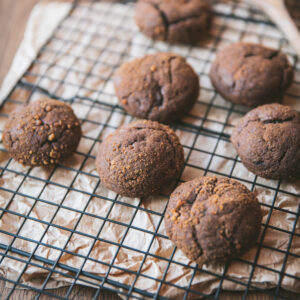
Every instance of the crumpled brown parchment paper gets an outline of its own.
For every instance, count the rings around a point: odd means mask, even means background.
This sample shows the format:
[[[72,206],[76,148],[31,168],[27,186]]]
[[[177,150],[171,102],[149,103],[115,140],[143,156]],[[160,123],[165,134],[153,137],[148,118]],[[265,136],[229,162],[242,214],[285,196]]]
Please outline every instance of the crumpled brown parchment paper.
[[[93,90],[88,90],[72,103],[72,107],[79,118],[111,125],[105,127],[83,121],[83,135],[90,138],[82,139],[77,153],[57,167],[31,169],[9,160],[6,151],[0,151],[0,166],[5,169],[0,179],[0,207],[10,210],[0,215],[0,243],[55,261],[59,258],[59,263],[99,275],[118,282],[130,285],[136,280],[134,287],[152,293],[157,292],[160,282],[147,277],[162,279],[167,267],[165,281],[174,285],[162,284],[159,295],[167,297],[180,297],[184,291],[173,286],[188,287],[196,265],[191,262],[177,249],[169,266],[167,261],[172,255],[175,246],[166,238],[162,215],[167,203],[167,196],[154,196],[144,200],[121,197],[103,187],[99,181],[94,163],[98,142],[93,144],[93,139],[103,139],[117,127],[129,122],[130,118],[117,109],[113,113],[99,105],[92,106],[83,96],[99,101]],[[186,131],[178,127],[176,132],[185,148],[185,157],[188,158],[181,180],[186,181],[202,175],[207,167],[209,175],[217,173],[241,179],[249,188],[253,186],[264,212],[263,224],[267,224],[267,228],[260,238],[263,246],[259,250],[255,247],[248,251],[240,260],[232,262],[228,267],[222,288],[229,290],[244,290],[244,286],[238,282],[247,284],[252,270],[252,263],[257,255],[257,264],[252,275],[251,285],[263,288],[271,288],[278,284],[283,263],[286,259],[285,273],[299,278],[300,274],[300,250],[299,221],[295,224],[299,203],[300,181],[278,182],[255,177],[245,169],[239,161],[234,161],[236,154],[228,139],[218,140],[214,135]],[[83,43],[93,46],[96,38],[100,54],[88,54],[99,59],[100,66],[95,70],[107,79],[88,82],[93,89],[104,91],[100,101],[110,104],[117,104],[110,78],[115,69],[108,64],[119,64],[130,58],[156,51],[170,51],[186,56],[197,72],[201,74],[201,95],[191,114],[184,119],[187,124],[198,125],[206,114],[205,128],[218,131],[223,129],[217,121],[223,120],[228,112],[221,108],[231,106],[219,96],[215,95],[207,75],[213,55],[211,50],[215,45],[214,38],[203,47],[171,46],[161,42],[153,42],[139,33],[133,22],[133,5],[104,2],[94,3],[87,14],[85,5],[79,6],[74,12],[74,16],[88,19],[81,27],[82,32],[98,32],[96,35],[77,35],[78,44]],[[52,3],[47,6],[39,6],[34,9],[22,43],[5,83],[6,87],[1,92],[2,99],[8,94],[9,90],[28,67],[39,49],[46,41],[62,18],[70,11],[70,4]],[[216,17],[212,36],[222,37],[217,46],[240,40],[258,42],[286,51],[292,61],[293,50],[282,39],[281,33],[275,28],[254,23],[247,24],[241,20]],[[5,257],[0,264],[0,272],[4,277],[15,280],[24,269],[24,273],[20,281],[36,287],[41,287],[49,271],[37,266]],[[204,266],[196,271],[190,288],[209,294],[218,287],[220,280],[215,274],[223,275],[224,267]],[[79,94],[74,85],[89,85],[78,73],[71,77],[73,85],[63,84],[60,89],[54,88],[55,82],[64,77],[63,73],[53,68],[48,80],[40,82],[40,86],[51,93],[56,90],[60,98],[69,99]],[[251,13],[245,5],[216,4],[215,11],[247,18]],[[47,288],[57,287],[74,281],[63,274],[70,274],[58,266],[47,284]],[[283,102],[299,110],[300,104],[295,95],[300,94],[300,85],[294,82]],[[280,285],[285,289],[300,292],[300,280],[289,276],[284,276]],[[24,102],[31,92],[17,87],[9,98]],[[90,73],[90,63],[82,59],[79,63],[69,65]],[[13,102],[6,102],[1,111],[7,115],[19,105]],[[242,114],[234,111],[227,119],[227,125],[234,125]],[[35,84],[38,79],[27,73],[21,81]],[[43,64],[34,64],[29,70],[36,73],[42,72]],[[45,24],[45,19],[51,15],[51,30],[41,30]],[[77,283],[92,286],[93,279],[88,278],[89,284],[82,275]],[[81,54],[82,49],[69,47],[67,51],[73,55]],[[115,44],[110,45],[101,33],[114,37]],[[66,57],[59,57],[54,60],[55,64],[68,63]],[[295,64],[295,82],[300,78],[299,65]],[[0,127],[2,131],[7,117],[0,115]],[[44,52],[41,59],[51,62],[51,55]],[[121,57],[109,49],[116,49],[128,54]],[[63,26],[73,27],[73,19],[68,18]],[[119,25],[128,30],[128,34],[115,30]],[[57,51],[59,44],[51,41],[51,48]],[[42,95],[36,91],[33,95],[32,102]],[[120,15],[121,21],[111,18],[111,14]],[[230,133],[231,127],[225,125],[224,132]],[[274,202],[274,197],[277,185],[280,189]],[[139,277],[125,270],[142,273]],[[289,240],[294,225],[296,234]],[[81,153],[89,152],[90,156],[86,159]],[[59,29],[56,34],[61,38],[63,30]],[[97,24],[99,20],[107,26]],[[288,247],[291,254],[286,257]],[[19,234],[15,240],[12,234]],[[210,106],[212,96],[214,106]],[[112,262],[114,267],[108,268]],[[215,153],[212,158],[212,148]]]

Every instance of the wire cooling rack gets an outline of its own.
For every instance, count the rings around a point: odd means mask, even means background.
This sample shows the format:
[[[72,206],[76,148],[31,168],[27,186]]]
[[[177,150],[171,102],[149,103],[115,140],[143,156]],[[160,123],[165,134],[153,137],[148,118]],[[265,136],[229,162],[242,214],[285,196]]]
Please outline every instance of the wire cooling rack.
[[[295,275],[286,272],[290,259],[300,259],[299,252],[291,251],[293,243],[300,239],[299,224],[300,202],[292,208],[281,207],[277,201],[283,197],[300,198],[297,191],[289,189],[285,182],[264,180],[244,170],[239,159],[231,148],[229,137],[235,121],[246,112],[245,108],[225,102],[212,88],[208,78],[210,64],[219,48],[226,44],[241,40],[261,43],[284,51],[294,65],[296,74],[293,84],[283,101],[300,111],[300,67],[297,57],[281,34],[261,13],[237,2],[216,5],[214,24],[210,40],[206,43],[197,47],[175,46],[149,40],[140,34],[132,21],[134,4],[129,1],[119,4],[107,2],[104,6],[77,3],[69,15],[63,20],[47,43],[41,50],[29,69],[18,82],[9,96],[3,103],[0,114],[0,128],[2,132],[9,113],[22,105],[38,98],[47,96],[70,103],[81,121],[83,131],[82,144],[70,162],[60,164],[44,171],[40,168],[25,168],[10,159],[1,143],[0,180],[1,204],[0,211],[0,268],[12,262],[16,269],[10,271],[15,275],[8,278],[3,274],[0,279],[9,283],[11,287],[8,298],[14,294],[16,288],[29,288],[35,291],[37,299],[44,294],[57,298],[68,299],[76,283],[95,287],[95,300],[102,289],[116,291],[125,298],[164,298],[163,290],[170,286],[180,292],[183,299],[192,296],[218,299],[221,291],[227,283],[238,286],[245,299],[250,291],[263,291],[277,298],[288,299],[280,289],[285,281],[292,281],[295,286],[300,284],[299,272]],[[122,62],[144,54],[157,51],[172,51],[186,57],[201,78],[201,95],[193,110],[178,124],[172,126],[180,138],[185,150],[185,167],[180,181],[184,181],[206,174],[229,176],[242,182],[252,189],[267,189],[272,196],[271,202],[261,204],[267,215],[253,260],[237,259],[247,270],[247,281],[228,276],[229,264],[220,272],[176,260],[176,247],[167,255],[153,254],[151,250],[155,240],[165,243],[169,240],[161,229],[168,196],[161,195],[166,205],[159,211],[144,206],[139,202],[126,202],[113,193],[102,194],[99,190],[101,184],[96,173],[92,171],[97,147],[103,138],[119,126],[132,120],[118,104],[112,86],[112,75]],[[143,257],[137,268],[130,270],[116,264],[123,248]],[[264,238],[269,230],[288,237],[284,250],[265,245]],[[148,242],[144,249],[139,249],[125,242],[132,230],[150,235]],[[259,256],[263,249],[268,249],[270,255],[281,255],[284,261],[278,268],[259,264]],[[270,286],[254,284],[253,279],[259,269],[277,277],[272,290],[266,290]],[[114,254],[109,261],[94,258],[93,251],[99,242],[115,248]],[[190,271],[189,281],[184,285],[174,285],[170,279],[170,274],[175,267]],[[59,297],[48,288],[54,277],[58,280],[67,279],[70,285],[64,297]],[[158,278],[143,271],[149,257],[161,262],[164,269],[162,276]],[[150,214],[154,224],[153,231],[135,226],[135,219],[140,212]],[[211,293],[194,285],[194,280],[200,274],[208,276],[216,283]],[[122,228],[122,238],[116,241],[103,236],[107,222]],[[88,239],[89,248],[81,252],[68,247],[75,237]],[[291,215],[291,222],[288,228],[271,223],[274,214]],[[156,282],[156,290],[152,293],[138,285],[141,278]],[[112,215],[117,207],[131,212],[125,221],[116,220]],[[134,278],[129,282],[120,282],[113,277],[116,271],[128,273]],[[56,222],[61,214],[73,214],[74,220],[72,226]],[[86,270],[87,263],[104,266],[106,271],[101,275]],[[88,209],[96,200],[106,204],[105,214]],[[41,274],[39,284],[31,285],[29,269]],[[55,238],[58,231],[66,233],[65,245],[56,244]],[[52,212],[51,216],[35,215],[36,207],[44,207]],[[79,226],[84,218],[90,218],[93,229]],[[92,186],[76,185],[81,178],[88,178]],[[35,236],[34,227],[44,227],[43,235]],[[65,258],[78,260],[76,266],[66,262]],[[298,1],[288,1],[292,6],[300,8]],[[70,198],[84,201],[78,207]],[[56,253],[50,257],[42,254],[50,250]],[[53,236],[52,242],[45,241],[51,231]],[[7,218],[16,221],[6,225]],[[58,172],[63,181],[56,181]],[[49,192],[52,187],[55,191],[54,195]],[[17,204],[22,199],[22,208]]]

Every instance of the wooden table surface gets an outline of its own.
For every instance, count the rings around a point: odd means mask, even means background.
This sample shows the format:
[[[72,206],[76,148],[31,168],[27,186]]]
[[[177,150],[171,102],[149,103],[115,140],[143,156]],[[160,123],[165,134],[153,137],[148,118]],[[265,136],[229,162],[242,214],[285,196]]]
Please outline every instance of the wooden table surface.
[[[0,0],[0,61],[0,83],[2,82],[4,77],[8,70],[15,53],[23,35],[27,19],[34,4],[38,2],[38,0]],[[90,299],[94,296],[95,289],[77,286],[73,290],[70,299]],[[28,290],[15,290],[10,299],[16,300],[17,299],[33,299],[37,295],[34,291]],[[237,292],[222,292],[220,298],[221,299],[230,299],[234,300],[241,299],[242,297],[241,293]],[[103,300],[108,299],[116,300],[120,299],[117,295],[103,290],[98,298]],[[258,299],[267,300],[272,299],[274,297],[259,293],[249,293],[248,299]],[[0,280],[0,298],[5,299],[10,291],[10,289],[5,287],[5,282]],[[67,288],[61,288],[56,290],[52,290],[51,292],[62,297],[66,294]],[[300,296],[288,292],[284,292],[284,295],[292,299],[300,299]],[[51,299],[47,296],[43,296],[39,299]]]

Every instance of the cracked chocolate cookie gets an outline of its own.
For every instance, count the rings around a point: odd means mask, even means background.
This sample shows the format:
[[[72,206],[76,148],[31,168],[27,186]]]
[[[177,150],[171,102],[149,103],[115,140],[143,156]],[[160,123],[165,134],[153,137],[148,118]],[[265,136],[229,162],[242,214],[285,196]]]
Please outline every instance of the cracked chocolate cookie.
[[[238,123],[233,131],[231,140],[242,162],[248,170],[259,176],[272,179],[289,178],[300,178],[300,117],[298,112],[287,106],[274,103],[261,106],[254,109],[247,113]]]
[[[216,264],[225,262],[243,253],[255,244],[260,231],[260,227],[262,215],[259,203],[254,194],[247,189],[244,185],[234,180],[228,178],[206,177],[205,176],[182,184],[171,194],[165,217],[165,224],[167,233],[169,237],[176,245],[180,249],[184,252],[187,257],[201,265],[204,263],[211,264]]]
[[[149,119],[164,122],[168,122],[177,120],[191,109],[198,97],[199,91],[199,78],[188,63],[182,57],[168,53],[159,53],[152,55],[148,55],[123,64],[114,77],[114,84],[116,93],[124,109],[130,114],[138,118]]]
[[[277,50],[270,49],[257,44],[241,43],[235,43],[226,47],[218,53],[215,60],[212,65],[210,75],[212,83],[215,88],[225,99],[234,103],[253,107],[264,104],[280,101],[285,91],[293,80],[293,69],[285,55]]]
[[[29,104],[21,109],[13,112],[6,123],[3,135],[3,144],[13,158],[23,165],[38,166],[53,164],[58,162],[75,151],[79,143],[81,135],[81,129],[79,121],[70,106],[57,100],[47,99],[43,99]]]
[[[121,195],[131,197],[145,197],[157,192],[163,187],[171,182],[179,176],[184,163],[183,148],[177,136],[169,127],[153,121],[145,120],[140,120],[121,127],[105,139],[100,146],[98,152],[96,160],[96,167],[102,182],[107,188],[112,190]]]
[[[139,0],[136,6],[135,19],[138,26],[142,33],[153,39],[167,41],[170,43],[195,43],[207,35],[211,24],[212,14],[211,6],[204,0]]]

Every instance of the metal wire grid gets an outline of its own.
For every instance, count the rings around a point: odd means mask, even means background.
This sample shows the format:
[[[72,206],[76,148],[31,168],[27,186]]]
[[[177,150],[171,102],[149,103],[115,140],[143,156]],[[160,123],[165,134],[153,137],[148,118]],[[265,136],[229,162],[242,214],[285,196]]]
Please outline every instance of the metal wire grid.
[[[210,43],[198,48],[173,46],[143,38],[132,24],[132,4],[121,5],[110,3],[97,10],[92,4],[77,5],[70,15],[62,22],[48,42],[41,50],[30,68],[20,80],[4,103],[0,115],[1,133],[9,113],[17,107],[45,95],[70,103],[80,118],[84,134],[83,138],[90,146],[85,149],[79,148],[72,163],[62,163],[48,170],[45,177],[39,170],[21,167],[8,157],[6,151],[1,147],[3,158],[0,163],[2,181],[0,191],[7,201],[1,209],[0,221],[4,221],[7,215],[13,216],[19,221],[16,231],[0,226],[0,234],[6,238],[7,243],[0,243],[0,266],[9,259],[19,263],[20,270],[15,279],[0,277],[12,285],[8,298],[14,293],[16,287],[27,287],[36,291],[36,298],[43,294],[66,300],[72,293],[75,284],[79,283],[95,287],[95,300],[103,288],[114,291],[128,298],[162,298],[161,293],[166,286],[172,286],[185,294],[184,299],[191,295],[217,299],[226,281],[237,284],[244,290],[244,299],[250,290],[263,291],[277,298],[288,299],[280,293],[283,279],[299,281],[300,277],[284,272],[289,258],[300,258],[299,254],[290,251],[293,239],[300,237],[298,229],[300,205],[294,210],[278,207],[279,194],[300,198],[298,193],[288,190],[283,182],[266,181],[247,172],[236,174],[235,169],[242,164],[236,155],[224,155],[224,149],[230,147],[229,139],[234,120],[246,113],[244,108],[224,102],[211,87],[208,78],[209,67],[217,49],[224,44],[241,40],[260,42],[284,50],[293,62],[296,73],[295,81],[283,101],[300,110],[300,101],[296,91],[300,88],[298,60],[285,41],[269,21],[260,13],[241,4],[221,5],[215,9],[215,23]],[[134,204],[122,201],[118,195],[107,197],[99,193],[100,182],[96,174],[89,172],[88,166],[93,163],[97,147],[103,138],[122,124],[133,120],[118,105],[112,89],[111,76],[121,63],[132,58],[137,53],[151,53],[159,50],[176,52],[185,56],[201,77],[201,96],[192,112],[179,124],[172,126],[180,137],[185,150],[185,168],[180,181],[187,180],[200,175],[213,174],[232,177],[241,181],[253,190],[255,187],[268,189],[274,196],[271,204],[262,203],[262,207],[268,211],[268,217],[262,227],[262,235],[257,243],[258,248],[254,261],[247,261],[240,258],[236,260],[249,269],[248,283],[227,275],[229,264],[221,272],[197,268],[196,264],[188,265],[177,260],[175,246],[169,258],[151,253],[154,240],[166,241],[167,237],[161,230],[166,205],[159,212],[149,209],[140,202]],[[114,264],[122,248],[144,256],[139,266],[134,272]],[[267,290],[253,284],[252,279],[258,268],[280,276],[275,290]],[[264,248],[284,255],[284,263],[280,269],[267,267],[258,263],[260,253]],[[208,275],[220,281],[214,294],[207,294],[192,285],[196,274]],[[264,245],[264,238],[267,230],[289,235],[289,241],[285,251]],[[188,286],[175,286],[169,278],[173,266],[181,267],[193,271]],[[152,236],[145,250],[126,245],[126,238],[132,229]],[[70,279],[71,285],[63,298],[46,289],[55,275]],[[141,271],[150,256],[164,262],[165,270],[162,278],[156,278]],[[116,247],[115,253],[109,263],[93,258],[93,250],[99,242]],[[47,271],[42,285],[38,288],[28,285],[24,278],[29,267]],[[271,216],[278,211],[295,218],[291,229],[280,228],[270,224]],[[118,242],[101,237],[108,222],[124,228],[123,238]],[[53,228],[67,233],[65,245],[61,247],[45,242],[44,238]],[[67,245],[77,235],[91,242],[88,251],[82,254],[67,249]],[[155,221],[155,229],[151,231],[134,225],[135,216],[141,212],[149,214]],[[21,232],[28,222],[45,226],[44,234],[38,238],[25,236]],[[50,219],[45,220],[31,216],[36,207],[41,204],[51,206],[54,212]],[[71,228],[58,224],[56,218],[62,211],[77,214],[76,221]],[[102,215],[89,211],[89,205],[95,200],[109,202],[108,210]],[[127,222],[120,222],[110,216],[116,207],[132,210]],[[141,277],[158,283],[156,293],[151,293],[136,286]],[[81,220],[87,217],[100,224],[94,234],[87,233],[80,226]],[[55,202],[42,196],[50,186],[62,189],[62,198]],[[134,279],[128,284],[117,282],[111,274],[117,270],[133,275]],[[106,267],[106,275],[100,276],[85,270],[87,263],[100,264]],[[83,196],[87,199],[79,210],[69,205],[70,194]],[[94,186],[83,189],[76,188],[76,180],[82,176],[87,176],[94,182]],[[14,208],[19,196],[28,199],[28,209],[22,212]],[[24,187],[28,180],[36,182],[42,188],[37,191],[23,193]],[[81,265],[76,267],[61,261],[66,255],[80,259]],[[40,248],[56,251],[55,259],[46,258],[38,252]],[[17,182],[15,190],[5,186],[5,179],[8,174]],[[29,242],[32,246],[29,251],[15,246],[17,241]],[[56,182],[55,175],[59,172],[66,172],[66,183]],[[218,171],[221,164],[227,164],[223,171]]]

